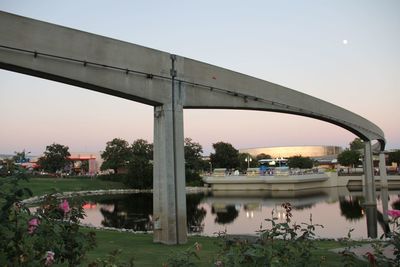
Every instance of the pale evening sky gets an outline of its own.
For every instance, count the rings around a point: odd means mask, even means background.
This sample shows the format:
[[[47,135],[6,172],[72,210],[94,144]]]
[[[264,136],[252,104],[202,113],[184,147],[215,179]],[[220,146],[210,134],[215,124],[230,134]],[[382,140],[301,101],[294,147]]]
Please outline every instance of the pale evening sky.
[[[333,103],[361,115],[379,126],[385,133],[388,149],[400,148],[400,120],[398,110],[400,99],[400,0],[288,1],[101,1],[97,0],[75,1],[30,1],[1,0],[0,10],[142,45],[202,61],[243,73],[291,88]],[[143,138],[153,142],[153,107],[67,85],[6,71],[0,69],[0,153],[11,153],[25,149],[37,155],[43,153],[45,146],[54,142],[70,146],[70,151],[97,152],[104,149],[106,142],[116,137],[123,138],[131,143],[136,139]],[[337,145],[345,147],[356,137],[346,130],[324,122],[302,117],[269,112],[218,110],[185,110],[185,135],[202,144],[206,154],[212,151],[211,144],[220,141],[230,142],[237,148],[269,146],[313,145]]]

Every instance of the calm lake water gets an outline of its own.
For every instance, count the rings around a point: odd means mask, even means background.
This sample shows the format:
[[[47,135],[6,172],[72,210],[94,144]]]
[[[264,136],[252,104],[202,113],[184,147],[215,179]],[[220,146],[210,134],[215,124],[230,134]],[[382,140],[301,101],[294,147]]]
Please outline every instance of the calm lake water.
[[[319,237],[326,238],[334,238],[345,237],[349,229],[353,228],[352,238],[367,238],[367,214],[372,214],[366,212],[362,205],[364,200],[362,191],[351,192],[346,188],[327,188],[329,189],[310,190],[295,192],[267,192],[263,191],[245,192],[219,191],[206,194],[187,194],[187,208],[188,228],[190,233],[197,233],[207,235],[213,235],[217,232],[226,230],[228,234],[256,234],[257,230],[271,225],[264,220],[271,217],[272,211],[280,221],[284,221],[284,211],[281,207],[281,203],[290,202],[293,208],[293,222],[300,223],[308,223],[312,214],[313,224],[322,224],[324,228],[317,228],[316,232]],[[152,194],[146,193],[124,195],[110,195],[98,197],[91,197],[84,206],[87,216],[82,223],[89,223],[95,226],[102,226],[133,229],[139,231],[152,231],[151,218],[153,203]],[[400,191],[390,191],[377,192],[377,209],[373,211],[372,216],[376,221],[378,237],[387,229],[387,222],[386,209],[400,209]]]

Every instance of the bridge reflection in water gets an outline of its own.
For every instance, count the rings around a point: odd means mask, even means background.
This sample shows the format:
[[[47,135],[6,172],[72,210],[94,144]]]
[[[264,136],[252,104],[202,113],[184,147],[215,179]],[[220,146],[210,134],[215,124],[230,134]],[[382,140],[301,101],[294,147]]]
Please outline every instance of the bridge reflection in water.
[[[261,227],[265,228],[271,226],[264,220],[271,217],[272,212],[280,221],[284,221],[284,209],[281,208],[281,204],[287,202],[291,203],[293,207],[293,222],[299,223],[304,222],[308,223],[312,214],[312,223],[324,225],[324,228],[317,228],[316,232],[319,237],[326,238],[336,238],[345,237],[350,229],[354,229],[351,236],[356,239],[382,235],[389,230],[387,213],[388,209],[400,208],[400,191],[390,190],[382,190],[377,192],[377,206],[364,206],[364,197],[361,191],[352,192],[344,187],[307,190],[274,192],[260,191],[217,191],[207,194],[187,194],[187,207],[188,229],[189,233],[198,233],[208,235],[212,235],[217,232],[226,230],[228,234],[247,234],[254,235]],[[96,203],[96,205],[86,205],[87,218],[83,222],[99,226],[132,229],[136,231],[152,231],[152,194],[146,193],[139,194],[103,196],[90,199],[90,203]]]

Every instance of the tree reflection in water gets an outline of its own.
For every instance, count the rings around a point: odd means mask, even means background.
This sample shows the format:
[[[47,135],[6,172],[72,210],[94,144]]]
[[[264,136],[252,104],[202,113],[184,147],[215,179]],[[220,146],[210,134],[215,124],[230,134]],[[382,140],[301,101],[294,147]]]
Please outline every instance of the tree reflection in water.
[[[153,207],[153,197],[151,193],[141,193],[139,194],[135,194],[115,196],[109,196],[109,198],[103,198],[98,202],[101,204],[113,204],[114,208],[113,211],[108,211],[107,209],[101,208],[101,212],[104,218],[102,222],[102,226],[110,227],[132,229],[136,231],[147,231],[152,230],[151,218]]]
[[[204,229],[204,224],[203,222],[207,212],[203,207],[198,208],[201,201],[205,196],[203,195],[205,194],[187,194],[186,199],[187,197],[187,224],[188,232],[191,233],[202,233]]]
[[[394,201],[391,205],[393,209],[400,210],[400,195],[398,195],[398,199]]]
[[[364,199],[360,197],[347,197],[341,196],[340,198],[339,196],[341,215],[344,216],[347,220],[352,221],[357,221],[359,220],[364,216],[361,204],[361,201]]]
[[[350,196],[346,198],[347,197],[341,196],[343,197],[339,197],[341,214],[343,216],[348,220],[351,221],[357,221],[364,217],[364,213],[361,202],[362,204],[364,200],[364,198],[362,197],[354,197]],[[381,227],[384,234],[387,235],[390,231],[389,224],[385,221],[382,213],[378,210],[376,211],[377,217],[377,221]]]
[[[228,224],[232,222],[238,217],[239,213],[236,209],[235,206],[236,205],[227,205],[222,208],[216,208],[214,204],[212,207],[212,214],[216,214],[215,223],[222,224]]]
[[[150,193],[138,193],[138,194],[102,196],[102,197],[95,200],[98,204],[114,205],[114,209],[111,211],[105,208],[100,209],[102,216],[103,214],[102,226],[109,227],[131,229],[137,231],[147,231],[152,230],[153,195]],[[204,194],[187,194],[187,224],[189,233],[201,233],[205,227],[203,222],[207,212],[203,207],[198,207],[201,201],[204,197]]]

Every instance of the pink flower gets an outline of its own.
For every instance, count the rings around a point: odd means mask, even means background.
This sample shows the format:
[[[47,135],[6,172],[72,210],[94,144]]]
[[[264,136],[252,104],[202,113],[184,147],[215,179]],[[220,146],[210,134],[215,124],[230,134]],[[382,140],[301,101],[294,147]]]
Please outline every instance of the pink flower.
[[[45,266],[51,266],[54,262],[55,260],[54,259],[55,253],[51,251],[47,251],[46,257],[45,260]]]
[[[36,229],[38,226],[40,222],[39,221],[37,218],[33,218],[29,220],[28,225],[28,232],[29,234],[33,234]]]
[[[400,217],[400,210],[388,210],[387,213],[388,215],[394,218],[396,218]]]
[[[62,203],[60,203],[59,207],[64,213],[65,214],[69,212],[70,210],[69,204],[67,200],[65,198]]]
[[[376,266],[376,259],[374,255],[372,253],[368,252],[364,255],[366,255],[368,260],[371,265],[372,266]]]

